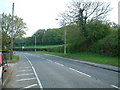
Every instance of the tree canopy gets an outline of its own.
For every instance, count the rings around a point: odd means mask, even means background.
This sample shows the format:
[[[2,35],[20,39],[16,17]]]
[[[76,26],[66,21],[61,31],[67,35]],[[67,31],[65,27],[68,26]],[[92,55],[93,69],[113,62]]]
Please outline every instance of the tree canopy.
[[[12,15],[11,14],[7,15],[8,14],[3,13],[1,17],[1,24],[2,38],[2,47],[3,49],[8,48],[9,48],[9,44],[11,43],[11,37],[13,32],[13,40],[17,38],[22,38],[25,33],[26,28],[27,28],[26,24],[23,20],[23,19],[17,16],[14,16],[12,21]],[[12,31],[12,27],[13,25],[13,29]]]

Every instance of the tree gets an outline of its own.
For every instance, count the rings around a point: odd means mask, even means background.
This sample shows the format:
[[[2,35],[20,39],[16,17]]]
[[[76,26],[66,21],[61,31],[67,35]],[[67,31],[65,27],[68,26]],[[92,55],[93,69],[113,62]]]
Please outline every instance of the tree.
[[[62,16],[61,22],[64,23],[64,22],[70,24],[77,24],[79,26],[80,30],[85,38],[87,39],[88,35],[88,31],[87,33],[86,28],[87,21],[91,21],[97,19],[97,20],[101,20],[105,19],[105,18],[107,15],[109,11],[111,11],[110,5],[109,3],[101,2],[98,1],[94,2],[86,0],[73,0],[68,7],[68,11],[67,11],[63,13],[61,13],[61,18]]]
[[[106,35],[110,34],[110,25],[107,23],[103,23],[103,22],[99,20],[95,20],[91,22],[90,21],[87,25],[86,23],[86,31],[88,32],[88,36],[87,39],[89,40],[89,44],[92,43],[96,42],[96,41],[101,39],[105,37]]]
[[[62,36],[63,34],[63,30],[57,29],[47,29],[47,30],[43,36],[42,41],[44,45],[52,45],[63,44],[63,40]]]
[[[35,38],[35,35],[37,40],[36,41],[36,45],[42,45],[43,44],[42,39],[45,33],[46,33],[45,29],[40,29],[38,30],[34,33],[32,37]]]
[[[20,18],[16,16],[15,15],[12,23],[12,15],[8,14],[10,15],[8,15],[4,13],[2,15],[1,30],[2,28],[2,42],[3,40],[2,45],[3,49],[7,48],[5,47],[10,48],[8,47],[11,42],[12,31],[13,33],[13,40],[17,38],[22,38],[25,33],[25,31],[27,27],[26,28],[26,23],[23,22],[23,19]],[[13,28],[13,32],[12,29],[12,24],[14,26]]]

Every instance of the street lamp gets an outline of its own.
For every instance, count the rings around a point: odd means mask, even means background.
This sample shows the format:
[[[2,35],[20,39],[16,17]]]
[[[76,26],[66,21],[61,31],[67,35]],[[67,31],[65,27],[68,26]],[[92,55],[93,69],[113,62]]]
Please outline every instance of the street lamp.
[[[67,35],[66,30],[66,24],[65,22],[63,26],[65,27],[64,34],[64,54],[68,53],[67,52],[66,47],[66,33]],[[54,19],[57,20],[59,19]]]

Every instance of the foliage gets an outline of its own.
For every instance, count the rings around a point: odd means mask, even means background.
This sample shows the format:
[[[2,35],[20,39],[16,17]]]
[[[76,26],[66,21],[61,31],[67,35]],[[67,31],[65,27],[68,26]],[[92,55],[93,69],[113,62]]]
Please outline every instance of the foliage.
[[[38,46],[36,47],[36,51],[42,51],[55,52],[63,52],[63,45],[46,45],[48,46],[44,45],[46,46]],[[17,51],[35,51],[35,47],[33,46],[27,46],[23,48],[21,47],[15,47],[14,50]]]
[[[92,2],[94,1],[90,1],[84,0],[85,1],[81,0],[73,0],[68,6],[68,10],[62,13],[61,13],[60,17],[61,15],[61,21],[60,21],[64,26],[64,22],[66,26],[66,24],[76,24],[78,25],[81,32],[85,39],[86,38],[87,40],[88,34],[87,30],[86,25],[88,21],[97,20],[104,20],[107,15],[110,10],[111,12],[110,4],[108,3],[98,1]]]
[[[2,42],[3,40],[2,44],[2,48],[5,49],[9,49],[10,44],[9,46],[10,42],[11,44],[11,37],[13,37],[13,40],[17,38],[22,38],[22,37],[25,33],[26,28],[26,24],[22,21],[24,20],[16,16],[13,17],[13,19],[12,19],[12,15],[10,14],[8,15],[4,13],[2,15],[1,29],[2,31]]]
[[[118,42],[118,30],[111,30],[110,34],[108,35],[104,38],[94,43],[91,48],[93,52],[98,53],[100,53],[106,55],[114,56],[118,56],[119,52],[118,54],[118,47],[119,49]]]
[[[110,30],[110,25],[106,23],[102,23],[104,22],[97,20],[93,20],[95,21],[88,22],[88,24],[86,26],[86,30],[88,34],[87,40],[88,38],[89,42],[89,43],[93,43],[97,41],[98,40],[102,39],[103,38],[107,35],[109,34]]]
[[[15,54],[14,53],[13,58],[12,60],[9,60],[6,62],[11,63],[15,63],[19,61],[19,56]]]
[[[41,29],[43,30],[40,29],[38,30],[30,37],[25,38],[21,39],[16,39],[14,43],[14,46],[17,46],[15,47],[20,46],[31,46],[35,45],[35,36],[36,38],[36,45],[56,45],[63,44],[64,43],[63,36],[63,30],[61,29],[46,29],[48,30]]]
[[[62,36],[62,32],[61,31],[63,30],[57,29],[47,29],[47,30],[42,39],[43,44],[46,45],[44,44],[49,45],[56,45],[63,44]]]

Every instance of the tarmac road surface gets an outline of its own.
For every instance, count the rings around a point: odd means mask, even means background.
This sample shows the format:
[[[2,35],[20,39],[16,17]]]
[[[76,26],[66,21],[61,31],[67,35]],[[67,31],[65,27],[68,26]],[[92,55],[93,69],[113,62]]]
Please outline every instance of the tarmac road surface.
[[[115,90],[119,89],[118,80],[118,72],[113,71],[100,68],[99,68],[85,64],[82,64],[75,61],[70,60],[65,58],[52,56],[48,55],[39,54],[22,52],[17,52],[17,53],[20,57],[20,58],[19,62],[15,65],[14,70],[13,72],[10,80],[7,84],[5,88],[17,88],[21,89],[32,88],[39,88],[42,90],[43,90],[46,88],[97,88],[106,89],[111,90],[109,89]]]

